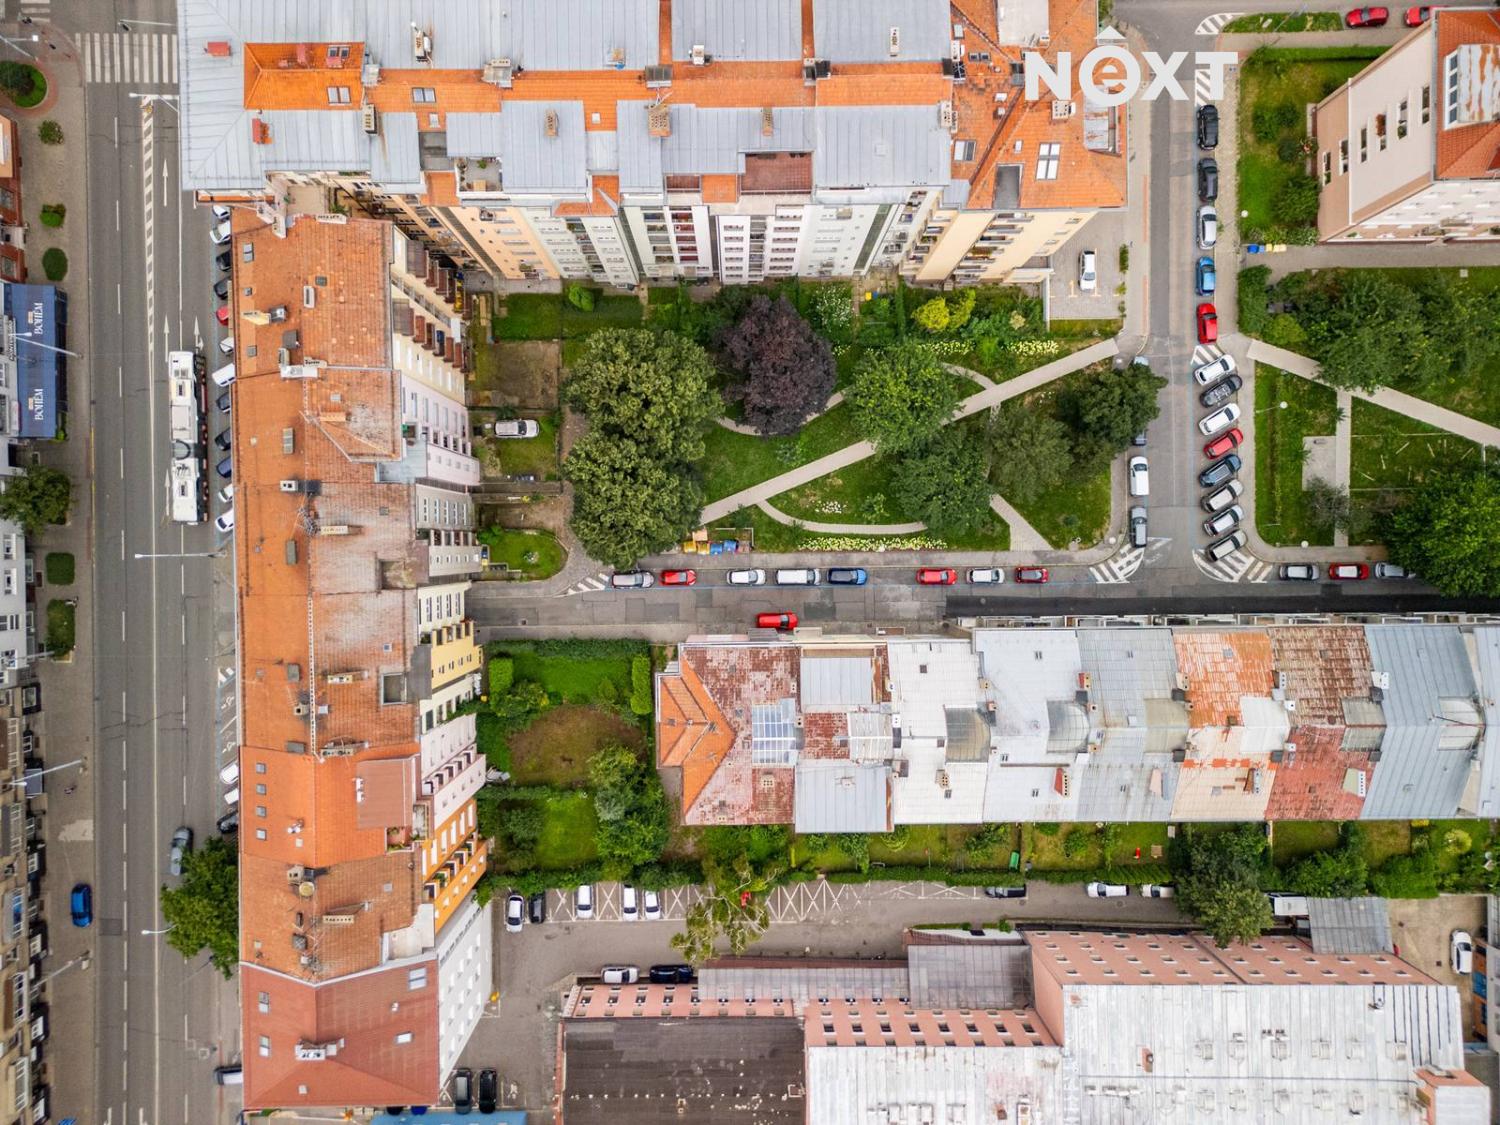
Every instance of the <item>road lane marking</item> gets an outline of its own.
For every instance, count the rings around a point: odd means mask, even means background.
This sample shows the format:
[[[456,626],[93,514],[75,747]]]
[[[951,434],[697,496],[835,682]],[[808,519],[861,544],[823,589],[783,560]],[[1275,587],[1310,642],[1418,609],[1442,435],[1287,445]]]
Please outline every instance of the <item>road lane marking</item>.
[[[1225,12],[1211,15],[1200,21],[1195,30],[1196,34],[1200,35],[1211,36],[1219,34],[1223,27],[1243,13],[1235,12]]]

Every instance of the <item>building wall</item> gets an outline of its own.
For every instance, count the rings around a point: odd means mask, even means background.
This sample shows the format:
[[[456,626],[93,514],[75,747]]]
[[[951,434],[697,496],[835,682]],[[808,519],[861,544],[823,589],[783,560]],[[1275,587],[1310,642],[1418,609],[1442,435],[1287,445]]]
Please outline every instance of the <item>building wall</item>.
[[[461,206],[443,209],[443,218],[448,227],[461,233],[464,238],[475,245],[501,276],[522,279],[548,279],[560,276],[540,237],[533,228],[527,209],[500,202],[474,199]]]
[[[490,906],[477,906],[471,895],[449,921],[441,933],[438,951],[439,1016],[439,1070],[445,1076],[456,1063],[463,1048],[481,1016],[492,990],[492,924]]]
[[[424,737],[437,726],[451,718],[458,706],[470,699],[476,694],[475,677],[465,677],[457,680],[435,691],[429,697],[419,701],[419,727]]]
[[[435,390],[432,385],[411,376],[398,364],[402,372],[401,386],[403,423],[416,426],[419,433],[444,448],[465,455],[470,453],[471,445],[468,427],[468,413],[461,400]]]
[[[423,790],[430,793],[432,823],[443,824],[460,811],[466,802],[472,799],[484,783],[487,765],[486,760],[471,743],[445,761],[435,770],[424,773]]]
[[[0,686],[10,687],[16,685],[18,672],[31,666],[33,645],[28,640],[27,618],[28,614],[26,576],[26,541],[21,527],[12,521],[0,520]]]
[[[1415,177],[1430,178],[1437,126],[1435,110],[1424,123],[1420,106],[1423,87],[1431,87],[1434,71],[1435,34],[1430,23],[1425,32],[1383,55],[1349,82],[1345,107],[1350,148],[1350,205],[1354,217],[1398,189],[1406,189]],[[1406,103],[1406,135],[1399,138],[1402,103]],[[1379,118],[1385,117],[1383,139]]]
[[[440,688],[453,682],[460,677],[469,676],[479,671],[482,663],[482,652],[475,639],[473,621],[462,621],[455,624],[443,626],[437,635],[443,639],[435,640],[431,647],[431,681],[434,688]]]
[[[448,625],[455,625],[461,622],[465,617],[464,596],[469,586],[469,582],[453,582],[424,587],[418,593],[418,624],[423,633]]]
[[[449,721],[423,734],[420,741],[420,766],[422,775],[426,776],[432,773],[448,760],[474,744],[476,737],[476,717],[472,714],[465,714],[453,718]]]

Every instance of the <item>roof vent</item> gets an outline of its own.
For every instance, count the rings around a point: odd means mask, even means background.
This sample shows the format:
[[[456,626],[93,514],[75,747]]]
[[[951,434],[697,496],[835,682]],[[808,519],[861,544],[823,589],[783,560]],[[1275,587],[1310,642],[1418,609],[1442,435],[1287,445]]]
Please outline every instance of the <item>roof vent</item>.
[[[231,44],[227,41],[217,40],[219,41],[209,41],[205,46],[205,53],[211,57],[222,58],[227,58],[231,56]]]
[[[830,77],[831,72],[831,63],[827,60],[820,60],[812,58],[808,58],[803,60],[803,78],[805,84],[812,84],[818,79]]]
[[[618,70],[624,70],[626,59],[625,49],[618,47],[614,47],[607,50],[605,54],[605,64],[607,68]]]
[[[265,145],[271,143],[271,129],[267,122],[259,118],[254,118],[251,123],[252,142],[259,145]]]
[[[696,44],[691,47],[690,57],[692,65],[697,66],[705,66],[713,57],[707,54],[705,46],[701,44]]]
[[[1051,116],[1053,120],[1065,120],[1073,116],[1075,109],[1074,103],[1071,101],[1053,100],[1051,111]]]
[[[772,137],[774,134],[774,109],[770,106],[766,106],[761,108],[761,125],[760,129],[762,137]]]
[[[665,102],[657,102],[648,108],[648,131],[650,136],[657,137],[669,137],[671,133],[670,107]]]
[[[431,36],[420,29],[416,24],[412,22],[411,26],[414,58],[418,62],[426,63],[431,61],[432,43]]]
[[[511,58],[499,58],[488,61],[483,70],[482,81],[503,88],[512,88],[513,84],[514,67]]]
[[[361,120],[363,131],[367,134],[375,134],[378,130],[378,110],[373,104],[366,104],[361,107]]]
[[[544,127],[545,135],[552,138],[556,138],[559,134],[559,120],[557,112],[552,109],[547,109],[544,115]]]
[[[893,26],[889,28],[889,35],[888,52],[891,57],[897,57],[900,52],[900,34],[899,27]]]

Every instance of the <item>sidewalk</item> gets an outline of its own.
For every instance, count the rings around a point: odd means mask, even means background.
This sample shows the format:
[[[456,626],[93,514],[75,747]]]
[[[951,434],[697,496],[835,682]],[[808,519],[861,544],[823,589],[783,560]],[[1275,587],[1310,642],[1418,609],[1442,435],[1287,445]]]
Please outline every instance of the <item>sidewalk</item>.
[[[1327,268],[1396,268],[1494,266],[1500,259],[1500,241],[1485,241],[1402,243],[1392,241],[1326,244],[1290,247],[1282,252],[1244,256],[1242,266],[1263,265],[1270,268],[1272,283],[1290,273]]]

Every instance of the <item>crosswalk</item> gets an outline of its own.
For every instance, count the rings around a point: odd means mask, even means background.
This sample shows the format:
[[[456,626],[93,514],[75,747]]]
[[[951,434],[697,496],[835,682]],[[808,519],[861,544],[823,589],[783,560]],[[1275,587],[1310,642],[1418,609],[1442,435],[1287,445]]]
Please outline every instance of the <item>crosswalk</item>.
[[[1225,12],[1212,15],[1205,18],[1197,25],[1196,34],[1201,35],[1217,35],[1224,26],[1243,13],[1233,12]]]
[[[1200,345],[1196,346],[1193,353],[1192,364],[1193,369],[1216,360],[1224,354],[1223,350],[1214,345]]]
[[[597,592],[606,588],[609,583],[609,575],[606,571],[583,579],[569,587],[562,596]]]
[[[50,22],[51,14],[51,0],[19,0],[19,9],[16,15],[22,24]]]
[[[174,85],[178,82],[177,35],[172,33],[84,33],[79,36],[86,83],[97,84],[127,83],[142,85]]]
[[[1094,581],[1099,584],[1125,584],[1141,565],[1146,553],[1145,548],[1128,547],[1103,562],[1090,567],[1089,572]]]
[[[1201,551],[1193,551],[1194,563],[1203,574],[1212,580],[1227,583],[1263,583],[1269,580],[1273,568],[1271,564],[1259,559],[1242,549],[1217,562],[1210,561]]]

